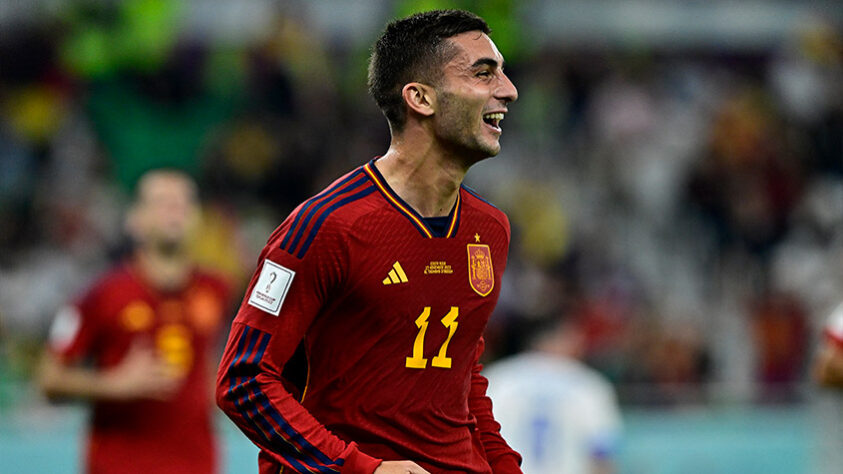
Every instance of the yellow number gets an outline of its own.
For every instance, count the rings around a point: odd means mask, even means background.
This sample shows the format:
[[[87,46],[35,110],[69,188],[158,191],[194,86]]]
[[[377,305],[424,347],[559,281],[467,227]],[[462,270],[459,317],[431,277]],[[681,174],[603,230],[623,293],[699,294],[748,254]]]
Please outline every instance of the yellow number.
[[[423,369],[426,367],[427,359],[423,357],[424,341],[424,337],[428,324],[427,320],[430,314],[431,308],[429,307],[425,307],[421,315],[416,319],[415,323],[419,330],[414,343],[412,357],[406,357],[406,367],[411,368]]]
[[[427,359],[423,357],[424,345],[424,338],[428,325],[428,320],[431,311],[431,307],[425,307],[421,315],[416,319],[415,323],[419,330],[414,342],[412,357],[406,357],[406,368],[424,369],[426,367]],[[459,307],[452,307],[441,321],[444,326],[450,330],[447,338],[441,346],[437,355],[432,360],[432,366],[442,368],[451,368],[452,364],[452,359],[447,356],[447,348],[449,343],[456,331],[458,326],[457,320],[459,313]]]
[[[456,321],[459,311],[458,307],[452,307],[446,315],[441,321],[444,326],[449,329],[449,334],[447,338],[440,348],[439,354],[432,359],[432,366],[443,368],[451,368],[452,362],[451,358],[446,355],[448,345],[450,341],[457,329],[458,324]]]
[[[171,324],[159,328],[156,337],[156,343],[159,351],[159,355],[166,364],[171,375],[176,376],[182,376],[188,372],[193,362],[193,350],[191,342],[191,332],[185,327],[178,324]]]

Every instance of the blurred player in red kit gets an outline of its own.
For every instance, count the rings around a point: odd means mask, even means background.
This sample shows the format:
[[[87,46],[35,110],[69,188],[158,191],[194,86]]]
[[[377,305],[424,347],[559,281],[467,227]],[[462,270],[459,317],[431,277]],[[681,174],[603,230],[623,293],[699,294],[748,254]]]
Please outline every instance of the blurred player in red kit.
[[[87,454],[87,473],[216,473],[216,452],[212,429],[214,348],[219,339],[223,314],[228,305],[227,285],[220,279],[196,268],[190,258],[186,246],[198,209],[195,183],[188,177],[177,171],[157,170],[146,173],[139,182],[136,199],[128,215],[127,228],[136,246],[130,259],[108,272],[77,300],[60,311],[52,327],[49,346],[41,367],[39,381],[47,396],[89,399],[93,406]]]
[[[217,403],[260,449],[260,472],[341,473],[520,473],[520,457],[500,436],[478,360],[483,350],[482,332],[497,300],[511,235],[508,218],[461,183],[471,165],[499,153],[500,123],[518,92],[503,70],[504,59],[490,38],[487,23],[471,13],[451,10],[422,13],[390,23],[374,47],[369,67],[369,90],[389,121],[392,138],[388,152],[343,176],[319,194],[299,205],[269,238],[234,323],[218,373]],[[302,385],[286,375],[298,363],[306,370]]]

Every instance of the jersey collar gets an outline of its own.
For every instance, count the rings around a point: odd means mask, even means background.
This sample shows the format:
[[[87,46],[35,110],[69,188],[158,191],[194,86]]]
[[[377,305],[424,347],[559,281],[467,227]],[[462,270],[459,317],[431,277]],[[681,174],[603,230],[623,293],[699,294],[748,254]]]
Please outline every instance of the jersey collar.
[[[364,171],[373,182],[389,203],[408,219],[415,228],[426,238],[434,238],[433,232],[426,224],[422,216],[393,191],[377,168],[373,165],[377,159],[376,157],[363,166]],[[450,219],[447,232],[443,238],[450,238],[456,235],[459,225],[461,210],[461,187],[454,206],[449,215]]]

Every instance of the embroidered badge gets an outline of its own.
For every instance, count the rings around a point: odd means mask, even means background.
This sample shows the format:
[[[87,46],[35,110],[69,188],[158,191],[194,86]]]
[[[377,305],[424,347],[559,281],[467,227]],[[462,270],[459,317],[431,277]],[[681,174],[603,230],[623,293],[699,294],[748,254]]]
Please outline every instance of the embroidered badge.
[[[484,244],[467,244],[469,283],[474,291],[483,297],[489,295],[494,287],[494,277],[490,247]]]

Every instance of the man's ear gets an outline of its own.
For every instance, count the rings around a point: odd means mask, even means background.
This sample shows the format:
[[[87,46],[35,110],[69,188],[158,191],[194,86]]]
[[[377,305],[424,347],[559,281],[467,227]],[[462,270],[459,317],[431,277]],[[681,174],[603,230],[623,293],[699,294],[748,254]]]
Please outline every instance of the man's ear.
[[[411,111],[423,116],[428,117],[433,115],[435,111],[436,101],[436,96],[433,87],[417,82],[412,82],[405,85],[402,90],[402,98]]]

